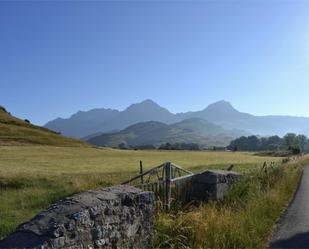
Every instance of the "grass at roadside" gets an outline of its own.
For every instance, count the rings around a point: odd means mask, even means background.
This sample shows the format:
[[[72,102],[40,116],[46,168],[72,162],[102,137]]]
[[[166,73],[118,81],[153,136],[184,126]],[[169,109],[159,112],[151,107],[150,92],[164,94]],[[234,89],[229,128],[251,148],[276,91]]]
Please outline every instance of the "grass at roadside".
[[[214,152],[194,152],[172,151],[133,151],[104,149],[69,147],[37,146],[0,146],[0,238],[13,231],[17,225],[30,218],[56,201],[68,195],[101,186],[108,186],[119,183],[137,174],[138,170],[139,160],[143,160],[145,169],[158,165],[165,161],[171,161],[186,168],[196,172],[210,168],[220,168],[225,169],[231,164],[235,164],[235,170],[243,172],[251,171],[260,166],[265,161],[279,161],[283,159],[279,158],[267,157],[258,157],[250,153]]]
[[[180,210],[169,214],[159,213],[156,226],[157,234],[156,246],[159,248],[175,248],[179,249],[190,248],[265,248],[266,244],[269,239],[275,223],[291,198],[298,184],[303,166],[309,163],[309,157],[307,156],[299,160],[278,167],[265,173],[258,171],[249,173],[244,181],[235,184],[231,190],[228,198],[222,202],[204,204],[198,207],[190,207],[186,210]]]

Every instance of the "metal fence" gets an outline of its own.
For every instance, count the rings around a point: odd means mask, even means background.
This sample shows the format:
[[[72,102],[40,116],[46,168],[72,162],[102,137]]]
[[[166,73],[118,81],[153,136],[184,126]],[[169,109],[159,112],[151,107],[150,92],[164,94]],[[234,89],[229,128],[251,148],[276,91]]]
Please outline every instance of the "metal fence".
[[[142,189],[146,191],[151,191],[155,193],[157,200],[161,202],[165,209],[169,209],[172,202],[176,200],[181,202],[187,199],[188,192],[190,188],[190,179],[194,174],[190,171],[186,170],[175,164],[170,162],[167,162],[163,164],[153,168],[147,171],[143,172],[143,166],[141,161],[140,163],[140,174],[137,176],[123,183],[132,185]]]

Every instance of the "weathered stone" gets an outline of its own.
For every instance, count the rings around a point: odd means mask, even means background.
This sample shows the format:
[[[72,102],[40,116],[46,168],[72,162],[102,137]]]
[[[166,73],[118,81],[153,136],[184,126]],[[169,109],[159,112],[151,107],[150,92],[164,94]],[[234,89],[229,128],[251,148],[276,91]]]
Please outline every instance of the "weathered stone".
[[[131,186],[124,186],[122,185],[113,187],[94,190],[69,197],[52,205],[50,208],[42,212],[31,220],[19,226],[16,231],[0,242],[0,248],[16,248],[49,249],[66,248],[70,249],[77,248],[152,248],[154,213],[154,194],[150,192],[145,192]]]
[[[208,170],[201,173],[193,175],[191,179],[190,188],[190,192],[189,197],[191,201],[194,200],[200,201],[219,200],[223,199],[227,194],[230,187],[235,181],[242,179],[242,175],[235,172],[230,171],[218,170]]]

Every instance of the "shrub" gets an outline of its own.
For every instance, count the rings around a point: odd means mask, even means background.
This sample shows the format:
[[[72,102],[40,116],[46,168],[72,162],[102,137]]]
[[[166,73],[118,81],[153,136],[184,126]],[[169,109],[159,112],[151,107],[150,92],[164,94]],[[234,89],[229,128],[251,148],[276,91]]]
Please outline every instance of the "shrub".
[[[134,146],[133,149],[136,150],[153,150],[157,148],[153,145],[140,145],[138,146]]]
[[[166,143],[164,144],[161,144],[159,148],[157,149],[162,150],[197,150],[195,151],[200,150],[200,148],[199,144],[195,143],[173,143],[175,144]]]
[[[6,107],[0,106],[0,110],[7,113],[7,110],[4,108]]]
[[[301,150],[299,146],[297,145],[293,145],[289,146],[288,150],[292,152],[293,155],[297,155],[301,153]]]
[[[127,149],[126,144],[124,143],[120,143],[118,146],[119,149]]]

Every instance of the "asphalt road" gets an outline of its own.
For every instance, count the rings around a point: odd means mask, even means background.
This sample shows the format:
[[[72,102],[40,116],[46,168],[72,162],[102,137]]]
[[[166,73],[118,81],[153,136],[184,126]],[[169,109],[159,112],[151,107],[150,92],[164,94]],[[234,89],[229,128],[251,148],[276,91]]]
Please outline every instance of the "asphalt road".
[[[278,225],[275,231],[272,239],[269,245],[270,248],[309,248],[309,166],[306,166],[304,169],[300,184],[298,189],[290,205],[287,209],[285,213],[279,221]]]

